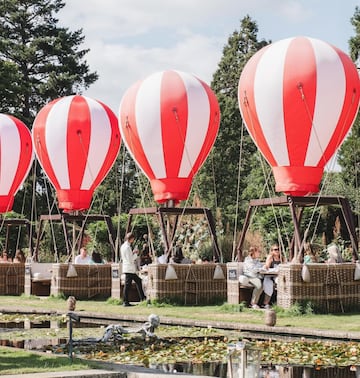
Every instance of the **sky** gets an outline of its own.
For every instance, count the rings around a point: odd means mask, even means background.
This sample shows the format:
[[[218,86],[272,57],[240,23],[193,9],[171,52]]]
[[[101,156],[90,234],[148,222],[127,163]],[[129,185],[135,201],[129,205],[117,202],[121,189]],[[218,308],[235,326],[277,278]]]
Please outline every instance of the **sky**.
[[[223,54],[223,48],[234,31],[240,30],[240,21],[248,14],[258,25],[258,40],[270,40],[274,42],[288,37],[303,36],[317,38],[332,44],[348,53],[348,40],[356,33],[350,21],[356,6],[360,6],[360,0],[174,0],[65,0],[66,5],[57,15],[61,25],[72,31],[82,28],[85,39],[81,48],[91,49],[85,58],[91,70],[98,73],[100,79],[83,94],[106,103],[117,115],[122,96],[131,85],[155,72],[172,69],[184,71],[195,75],[210,85],[214,73]]]

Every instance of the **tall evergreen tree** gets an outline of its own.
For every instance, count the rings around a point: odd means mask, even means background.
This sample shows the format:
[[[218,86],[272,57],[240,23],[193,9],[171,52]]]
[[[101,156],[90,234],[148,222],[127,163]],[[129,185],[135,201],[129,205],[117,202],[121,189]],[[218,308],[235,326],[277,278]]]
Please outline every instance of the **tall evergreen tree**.
[[[84,58],[89,49],[79,49],[84,40],[81,29],[71,32],[66,28],[58,26],[58,20],[55,16],[66,4],[61,0],[5,0],[0,2],[0,83],[5,90],[2,94],[0,101],[0,112],[7,111],[18,117],[28,125],[31,125],[35,115],[44,104],[55,98],[81,92],[98,79],[97,73],[90,73],[89,67]]]
[[[338,157],[338,162],[342,168],[341,173],[341,177],[343,181],[344,194],[348,197],[352,205],[353,210],[360,216],[360,192],[359,188],[360,178],[360,117],[357,116],[349,135],[341,146]],[[350,55],[352,59],[359,68],[360,64],[360,8],[356,7],[353,17],[351,19],[351,23],[353,26],[355,31],[355,35],[349,39]]]
[[[237,189],[240,147],[243,132],[244,134],[241,161],[241,174],[242,178],[240,192],[247,186],[246,178],[252,169],[258,169],[259,164],[254,165],[251,159],[256,150],[255,146],[242,124],[238,103],[238,98],[237,94],[239,78],[243,68],[252,55],[269,43],[264,40],[258,41],[257,35],[258,31],[257,23],[246,15],[241,21],[239,31],[235,31],[229,38],[223,50],[223,55],[213,78],[211,86],[217,96],[221,111],[221,122],[218,136],[211,154],[199,175],[198,181],[203,190],[200,196],[212,208],[217,207],[222,209],[224,215],[227,220],[233,217],[237,201]]]
[[[50,101],[56,98],[76,93],[80,94],[97,80],[98,76],[96,72],[91,72],[84,58],[89,50],[79,48],[84,40],[81,29],[71,32],[68,28],[60,27],[55,16],[66,4],[61,0],[2,0],[0,4],[0,87],[1,91],[0,104],[0,112],[12,114],[22,120],[26,125],[31,126],[36,115],[40,108]],[[25,186],[27,206],[20,204],[20,195],[15,199],[14,210],[18,212],[26,211],[26,215],[29,219],[32,199],[32,185],[28,180]],[[43,189],[36,192],[39,213],[48,212],[44,194],[45,186],[37,168],[37,187]]]

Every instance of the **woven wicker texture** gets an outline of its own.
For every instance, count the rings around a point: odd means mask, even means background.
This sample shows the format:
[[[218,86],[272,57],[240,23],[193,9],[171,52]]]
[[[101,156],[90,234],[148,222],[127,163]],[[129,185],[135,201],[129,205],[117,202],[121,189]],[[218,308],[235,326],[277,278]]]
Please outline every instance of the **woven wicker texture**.
[[[280,307],[287,308],[291,307],[295,303],[311,302],[317,311],[328,313],[335,313],[352,311],[360,308],[360,281],[354,281],[355,264],[351,263],[335,264],[331,264],[317,263],[308,265],[310,276],[310,282],[304,282],[301,275],[302,269],[302,264],[284,264],[280,265],[277,287],[277,303]]]
[[[19,295],[24,293],[25,266],[24,264],[4,263],[0,263],[0,295]]]
[[[72,264],[76,271],[77,276],[67,277],[67,275],[69,268],[69,264],[53,264],[53,273],[51,285],[51,295],[57,295],[62,294],[66,296],[73,296],[77,299],[88,299],[97,297],[100,298],[107,298],[111,296],[111,264],[87,265]]]
[[[225,301],[227,289],[226,286],[226,264],[213,264],[172,264],[178,278],[165,280],[166,271],[168,266],[167,264],[152,264],[148,266],[148,273],[147,294],[148,298],[154,300],[175,299],[187,304],[209,304],[215,301]],[[224,279],[214,279],[215,265],[219,265],[223,271],[224,275]]]
[[[278,369],[279,376],[282,378],[302,378],[306,377],[317,378],[356,378],[356,372],[350,371],[350,367],[339,367],[337,368],[329,367],[321,369],[317,369],[310,367],[311,368],[300,366],[279,366]]]
[[[241,285],[239,282],[239,278],[243,273],[243,262],[232,262],[227,264],[227,302],[230,304],[238,304],[244,302],[250,304],[253,288],[251,285],[247,286]]]

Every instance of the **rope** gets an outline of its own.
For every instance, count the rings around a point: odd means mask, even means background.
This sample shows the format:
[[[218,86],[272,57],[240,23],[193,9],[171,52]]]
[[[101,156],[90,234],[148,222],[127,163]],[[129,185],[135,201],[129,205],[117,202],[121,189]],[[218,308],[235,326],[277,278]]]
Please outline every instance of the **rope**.
[[[319,137],[318,138],[317,128],[313,121],[309,108],[305,94],[301,83],[299,83],[297,87],[298,87],[299,91],[307,113],[308,117],[311,122],[312,126],[312,130],[315,136],[318,143],[318,146],[321,152],[322,159],[324,159],[324,151],[322,148]],[[324,179],[321,185],[319,195],[315,205],[313,209],[313,214],[312,212],[311,220],[308,224],[307,228],[305,232],[305,236],[308,233],[314,217],[315,212],[317,209],[320,198],[324,190],[326,184],[328,180],[328,172],[325,172]],[[345,128],[345,125],[350,115],[350,107],[348,107],[344,120],[341,127],[341,132],[338,133],[338,138],[336,142],[336,146],[340,146],[340,136],[342,135]],[[311,241],[313,241],[315,237],[315,233],[320,219],[320,213],[318,217]],[[351,102],[354,106],[355,97],[355,93],[353,93]],[[303,249],[303,245],[305,242],[305,237],[301,246],[301,250]],[[323,160],[324,166],[327,162]]]
[[[252,115],[249,108],[249,104],[246,92],[245,90],[244,94],[244,98],[243,103],[244,103],[247,115],[250,120],[251,121],[249,125],[248,125],[250,133],[253,137],[254,141],[258,140],[257,135],[257,131],[255,127],[254,126]],[[265,188],[266,188],[269,195],[271,198],[271,192],[269,184],[270,174],[266,175],[264,160],[258,149],[258,152],[260,157],[261,167],[266,181],[265,182],[264,188],[260,198],[262,198]],[[283,241],[282,236],[280,232],[280,227],[277,218],[275,210],[273,205],[271,205],[275,222],[276,224],[279,243],[282,247],[282,250],[286,251],[285,250]],[[283,223],[283,219],[281,219],[282,221]],[[287,238],[288,240],[288,236],[287,234]]]
[[[50,223],[50,227],[51,233],[53,239],[55,254],[57,264],[59,261],[59,255],[58,253],[56,241],[54,227],[51,217],[53,207],[56,205],[55,199],[54,198],[53,202],[52,206],[50,206],[50,203],[48,191],[48,182],[49,182],[43,171],[43,177],[45,185],[45,189],[46,200],[49,212]]]
[[[34,223],[36,228],[37,226],[37,221],[36,202],[36,175],[37,159],[33,159],[35,160],[33,171],[32,188],[32,195],[31,214],[31,218],[30,220],[32,226]],[[30,237],[32,241],[33,235],[33,227],[30,227]],[[30,255],[32,259],[34,252],[35,251],[31,250],[29,255]]]
[[[240,188],[241,171],[242,153],[243,148],[244,122],[242,121],[241,129],[240,146],[239,154],[238,171],[237,187],[236,198],[236,209],[234,223],[233,245],[232,256],[232,260],[230,261],[235,261],[236,246],[237,225],[239,209]]]
[[[21,234],[21,230],[22,230],[20,226],[18,228],[18,233],[17,238],[15,251],[19,249]],[[21,214],[24,214],[25,204],[26,185],[25,187],[24,185],[24,192],[22,204],[21,210]],[[29,236],[30,238],[30,235]]]
[[[123,147],[123,151],[122,155],[123,155],[121,171],[120,190],[118,206],[118,217],[117,228],[115,244],[115,261],[117,264],[119,257],[119,248],[121,241],[120,233],[121,227],[120,217],[122,206],[123,185],[124,181],[125,164],[126,148]],[[116,180],[118,177],[116,174]],[[118,185],[115,186],[118,188]],[[116,172],[117,173],[117,169]]]

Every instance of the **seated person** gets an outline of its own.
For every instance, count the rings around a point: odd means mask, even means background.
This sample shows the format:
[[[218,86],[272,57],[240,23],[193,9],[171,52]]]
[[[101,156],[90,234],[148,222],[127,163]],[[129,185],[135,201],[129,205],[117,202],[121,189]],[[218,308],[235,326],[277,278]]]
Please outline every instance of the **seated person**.
[[[183,264],[191,264],[192,262],[191,260],[183,256],[182,248],[179,246],[178,245],[175,249],[174,255],[171,257],[170,262],[174,263]]]
[[[90,264],[91,262],[91,258],[87,253],[87,251],[85,247],[82,247],[80,250],[79,256],[78,254],[75,258],[74,264]]]
[[[140,256],[140,266],[148,265],[152,263],[152,259],[150,255],[150,250],[149,246],[147,242],[147,235],[144,235],[144,238],[146,242],[143,245],[142,250]]]
[[[0,258],[0,262],[5,263],[11,263],[12,261],[11,257],[5,249],[2,253],[1,257]]]
[[[91,258],[91,262],[89,263],[96,264],[103,264],[104,262],[104,261],[101,256],[101,254],[97,251],[93,251]]]
[[[339,249],[337,245],[333,244],[327,248],[328,256],[328,260],[325,262],[330,263],[342,263],[343,261],[342,256]]]
[[[282,263],[282,260],[279,245],[277,244],[273,244],[270,249],[270,251],[266,259],[265,266],[264,265],[265,270],[277,270],[278,266]],[[263,283],[263,289],[265,294],[264,303],[264,308],[269,308],[271,299],[274,292],[274,288],[276,280],[276,277],[266,276],[265,275]]]
[[[26,262],[26,258],[22,250],[21,249],[17,249],[15,255],[14,259],[13,260],[14,263],[24,263]]]
[[[258,302],[262,293],[263,289],[262,284],[262,277],[259,272],[263,269],[263,265],[259,259],[260,255],[260,251],[257,247],[251,246],[249,252],[244,261],[243,270],[244,275],[249,278],[249,281],[254,287],[252,294],[251,303],[251,307],[255,309],[259,309]]]
[[[167,257],[166,253],[165,253],[161,254],[161,255],[157,257],[157,263],[160,264],[167,264],[168,260],[167,262]]]
[[[304,247],[304,264],[307,264],[314,263],[318,262],[318,259],[314,250],[311,244],[312,243],[306,243]]]

